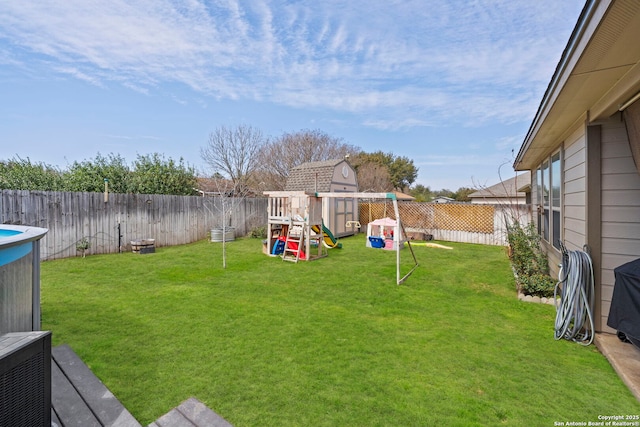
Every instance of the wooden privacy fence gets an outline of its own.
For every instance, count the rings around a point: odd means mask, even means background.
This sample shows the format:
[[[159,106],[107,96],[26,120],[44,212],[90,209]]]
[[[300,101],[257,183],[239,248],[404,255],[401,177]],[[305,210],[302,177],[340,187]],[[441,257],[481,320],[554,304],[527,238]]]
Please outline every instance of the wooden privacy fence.
[[[122,249],[127,250],[131,240],[155,239],[155,246],[166,246],[184,244],[207,238],[212,228],[223,226],[223,211],[226,218],[226,225],[235,228],[235,236],[247,235],[255,227],[264,226],[267,222],[267,198],[239,198],[128,194],[109,194],[106,201],[103,193],[51,192],[16,190],[2,190],[0,194],[0,224],[30,225],[50,229],[41,242],[41,259],[46,260],[76,256],[80,245],[85,239],[89,244],[86,254],[115,253]]]
[[[106,202],[102,193],[54,192],[18,190],[0,190],[0,224],[28,225],[46,228],[50,231],[41,241],[41,260],[78,256],[80,244],[85,240],[90,244],[86,254],[116,253],[120,250],[128,250],[131,240],[154,239],[157,247],[184,244],[207,238],[211,229],[223,226],[223,211],[227,226],[235,227],[235,236],[247,235],[252,229],[267,225],[267,198],[242,198],[125,194],[109,194]],[[427,203],[399,202],[400,216],[407,231],[417,231],[429,234],[437,240],[495,245],[506,245],[506,222],[517,218],[524,226],[530,221],[530,207],[525,205],[437,204]],[[395,216],[392,205],[384,202],[360,202],[359,217],[364,232],[369,221]]]
[[[433,203],[399,202],[399,211],[402,222],[407,231],[417,231],[432,235],[437,240],[494,245],[507,245],[507,225],[517,219],[522,225],[528,224],[530,220],[530,209],[528,205],[518,205],[514,204],[496,205],[456,203],[437,204]],[[360,220],[364,232],[366,224],[371,221],[385,217],[395,218],[393,207],[389,203],[377,202],[373,203],[361,202],[359,210]]]

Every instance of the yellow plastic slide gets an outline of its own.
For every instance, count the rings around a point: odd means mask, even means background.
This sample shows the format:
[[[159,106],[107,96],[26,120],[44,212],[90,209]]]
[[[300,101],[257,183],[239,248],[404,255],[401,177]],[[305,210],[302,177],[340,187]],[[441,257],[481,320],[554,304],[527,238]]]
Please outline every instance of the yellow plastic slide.
[[[326,228],[323,223],[322,227],[323,239],[323,244],[328,248],[342,248],[342,244],[338,242],[329,229]],[[320,229],[317,225],[313,225],[312,230],[316,233],[320,233]]]

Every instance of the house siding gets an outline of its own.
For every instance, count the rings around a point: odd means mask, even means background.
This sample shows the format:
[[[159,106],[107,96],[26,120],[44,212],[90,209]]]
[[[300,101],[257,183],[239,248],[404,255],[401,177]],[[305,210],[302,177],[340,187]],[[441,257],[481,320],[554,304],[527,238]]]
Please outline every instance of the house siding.
[[[558,148],[562,149],[562,238],[568,249],[577,251],[586,243],[593,262],[595,287],[594,323],[596,332],[615,332],[606,326],[615,280],[614,269],[640,257],[640,176],[634,165],[626,129],[621,116],[632,113],[640,82],[640,51],[636,42],[640,37],[640,1],[589,0],[587,1],[548,86],[514,163],[515,170],[534,169]],[[550,267],[554,267],[555,259],[559,252],[545,242],[544,246],[549,256]]]
[[[569,250],[581,250],[586,242],[586,146],[585,127],[581,125],[566,139],[564,151],[563,190],[564,197],[563,202],[563,226],[564,232],[563,241]]]
[[[586,140],[584,126],[578,126],[564,142],[562,178],[561,182],[562,188],[562,203],[561,216],[562,226],[561,238],[566,247],[570,250],[581,250],[586,243],[586,211],[585,207],[586,193],[586,167],[585,163],[586,155],[585,144]],[[560,252],[548,242],[543,242],[547,253],[550,273],[551,277],[558,277],[560,265],[562,261]],[[532,176],[532,182],[536,179]]]
[[[562,216],[561,220],[562,234],[561,238],[566,247],[571,250],[582,250],[586,242],[586,141],[585,128],[581,125],[576,128],[564,142],[562,178]],[[542,243],[548,257],[549,270],[552,277],[558,277],[559,269],[561,262],[561,253],[548,242],[543,241]],[[539,184],[537,180],[537,175],[534,170],[531,177],[532,189],[532,200],[533,206],[540,206],[541,202],[538,198],[537,188]],[[534,215],[535,220],[537,224],[537,216]]]
[[[601,163],[602,209],[602,254],[600,270],[601,292],[600,308],[602,332],[616,333],[606,323],[611,303],[611,298],[615,281],[614,269],[627,262],[632,261],[640,257],[640,178],[632,158],[624,122],[616,115],[602,125],[602,159]]]

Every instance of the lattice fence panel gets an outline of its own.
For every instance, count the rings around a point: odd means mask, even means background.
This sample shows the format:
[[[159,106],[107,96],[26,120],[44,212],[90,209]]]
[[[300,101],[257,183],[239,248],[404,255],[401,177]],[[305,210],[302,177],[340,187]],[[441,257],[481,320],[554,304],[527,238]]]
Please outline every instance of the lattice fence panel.
[[[494,215],[495,209],[493,205],[465,204],[398,203],[399,210],[402,221],[406,228],[436,229],[490,234],[494,232]],[[386,217],[395,219],[395,214],[392,203],[371,203],[365,202],[360,204],[360,221],[363,226],[374,220]]]
[[[494,214],[495,208],[490,205],[456,204],[438,204],[435,210],[435,224],[434,228],[490,234],[494,232]]]

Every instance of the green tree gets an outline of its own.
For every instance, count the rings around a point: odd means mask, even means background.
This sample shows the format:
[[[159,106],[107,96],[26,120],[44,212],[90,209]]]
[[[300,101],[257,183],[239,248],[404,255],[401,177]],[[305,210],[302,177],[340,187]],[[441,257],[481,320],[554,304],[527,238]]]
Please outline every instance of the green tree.
[[[451,190],[447,189],[443,189],[441,190],[433,191],[433,197],[431,198],[440,197],[445,197],[454,198],[455,195]]]
[[[81,162],[74,162],[64,173],[65,191],[92,192],[100,192],[104,191],[104,180],[107,179],[109,184],[109,191],[116,193],[129,193],[132,188],[132,174],[124,158],[117,154],[112,153],[105,157],[98,153],[94,160],[85,160]]]
[[[63,183],[62,173],[56,167],[43,163],[32,163],[29,158],[24,159],[16,157],[5,161],[0,161],[0,189],[27,190],[54,191],[62,191],[64,186]]]
[[[433,196],[430,187],[418,184],[411,188],[409,194],[416,199],[416,202],[428,202],[432,200]]]
[[[165,160],[164,156],[157,153],[147,155],[138,155],[132,172],[132,183],[131,188],[134,193],[149,194],[194,195],[197,182],[194,169],[186,164],[182,158],[177,162],[170,158]]]
[[[389,166],[390,177],[393,184],[396,189],[403,190],[410,187],[417,177],[418,172],[418,168],[415,167],[412,160],[407,157],[401,156],[403,157],[395,157]]]
[[[361,152],[354,157],[353,164],[357,171],[362,166],[372,163],[382,165],[387,169],[390,182],[394,189],[404,191],[417,179],[418,169],[408,157],[397,156],[392,153],[385,153],[381,151],[371,153]]]
[[[95,159],[75,162],[65,171],[61,171],[57,168],[43,163],[33,163],[28,159],[16,158],[0,162],[0,189],[55,191],[104,192],[104,180],[108,179],[110,192],[121,193],[170,194],[179,195],[193,195],[197,183],[194,169],[185,164],[182,158],[177,162],[172,159],[166,159],[158,153],[143,156],[139,155],[134,163],[134,170],[128,167],[123,157],[117,154],[110,154],[106,157],[98,153]]]
[[[468,196],[472,193],[476,191],[476,190],[471,188],[465,187],[461,187],[454,193],[453,197],[456,201],[463,202],[467,202],[471,200]]]

